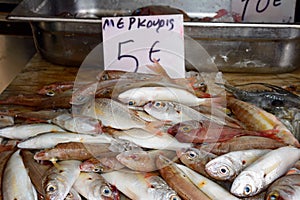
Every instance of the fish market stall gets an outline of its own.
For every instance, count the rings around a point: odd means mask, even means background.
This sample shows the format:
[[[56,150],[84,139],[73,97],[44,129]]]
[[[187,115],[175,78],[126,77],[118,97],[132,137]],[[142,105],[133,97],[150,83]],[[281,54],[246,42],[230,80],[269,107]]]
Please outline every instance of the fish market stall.
[[[78,6],[72,6],[73,1],[39,1],[25,0],[8,17],[14,20],[30,21],[37,52],[4,91],[0,95],[0,191],[0,199],[157,199],[254,200],[299,199],[300,141],[300,80],[299,53],[300,27],[296,24],[271,24],[232,22],[212,22],[225,14],[217,10],[230,8],[224,0],[215,6],[204,0],[213,10],[206,10],[211,15],[199,15],[190,4],[184,4],[180,1],[170,1],[174,7],[180,7],[187,12],[175,10],[183,15],[185,33],[190,37],[185,39],[185,49],[187,53],[184,77],[172,77],[160,61],[154,59],[147,67],[151,73],[104,69],[102,57],[100,30],[99,20],[102,16],[136,14],[158,12],[156,8],[132,9],[143,6],[149,1],[113,1],[113,7],[100,1],[76,1]],[[193,67],[195,57],[204,62],[204,68]],[[226,13],[225,19],[240,20],[239,16]],[[189,1],[195,5],[200,1]],[[197,51],[189,49],[195,45]],[[165,12],[166,7],[159,8]]]

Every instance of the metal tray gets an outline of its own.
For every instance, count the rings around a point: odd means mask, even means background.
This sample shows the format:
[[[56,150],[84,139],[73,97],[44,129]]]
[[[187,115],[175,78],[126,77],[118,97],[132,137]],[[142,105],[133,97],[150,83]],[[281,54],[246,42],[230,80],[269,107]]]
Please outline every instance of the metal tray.
[[[97,45],[102,41],[101,24],[101,17],[106,16],[111,16],[130,15],[132,11],[140,7],[150,5],[168,5],[183,10],[191,17],[195,17],[214,16],[219,9],[225,9],[230,10],[230,0],[205,0],[201,1],[195,0],[167,0],[162,2],[157,0],[113,0],[109,1],[103,0],[24,0],[9,14],[8,19],[13,20],[28,21],[31,25],[37,49],[43,57],[54,63],[64,65],[80,66],[87,54]],[[210,55],[219,69],[224,72],[239,72],[272,73],[288,72],[300,67],[300,25],[296,24],[268,24],[200,22],[184,22],[185,34],[191,37],[202,45]]]

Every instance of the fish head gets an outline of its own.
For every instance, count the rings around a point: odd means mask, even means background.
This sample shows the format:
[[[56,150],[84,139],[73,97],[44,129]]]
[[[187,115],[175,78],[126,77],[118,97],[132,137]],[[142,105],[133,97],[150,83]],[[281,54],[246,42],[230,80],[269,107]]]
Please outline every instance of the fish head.
[[[288,198],[283,197],[280,193],[279,191],[275,190],[273,191],[272,191],[269,193],[267,193],[266,198],[266,200],[290,200],[290,198],[286,197]]]
[[[101,173],[105,171],[106,170],[104,166],[96,159],[97,160],[91,159],[89,160],[87,160],[80,164],[79,169],[80,167],[80,171],[86,172],[90,172]]]
[[[254,195],[260,192],[263,187],[263,180],[259,177],[258,177],[256,173],[251,171],[243,171],[237,176],[233,182],[233,183],[230,190],[232,194],[233,194],[239,197],[249,197]]]
[[[159,119],[162,118],[158,116],[163,115],[164,115],[168,112],[169,112],[168,106],[169,107],[167,102],[161,101],[151,101],[147,103],[143,106],[144,111],[151,115]]]
[[[102,199],[105,200],[119,200],[120,198],[120,194],[117,188],[114,186],[107,183],[103,184],[100,188],[100,191]]]
[[[49,181],[45,186],[44,188],[45,192],[45,200],[49,200],[64,199],[67,194],[65,194],[62,192],[60,191],[66,186],[64,185],[58,181]]]
[[[200,130],[202,127],[202,123],[199,121],[193,120],[189,120],[191,121],[187,121],[179,123],[178,123],[174,125],[169,128],[168,128],[167,132],[172,135],[175,136],[178,134],[188,135],[195,135],[199,129]]]
[[[206,164],[205,169],[208,174],[212,177],[218,180],[230,180],[236,176],[236,171],[230,160],[221,159],[213,159]]]
[[[134,88],[121,93],[118,97],[118,100],[130,106],[141,106],[148,102],[147,97],[147,93],[145,93],[142,89]]]

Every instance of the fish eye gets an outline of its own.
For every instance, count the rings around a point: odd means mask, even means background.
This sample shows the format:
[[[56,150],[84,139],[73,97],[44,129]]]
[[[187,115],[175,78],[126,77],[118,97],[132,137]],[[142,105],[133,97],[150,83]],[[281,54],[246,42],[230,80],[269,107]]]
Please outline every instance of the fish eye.
[[[243,191],[245,195],[249,195],[252,191],[252,187],[251,186],[247,184],[244,188],[244,191]]]
[[[161,103],[160,102],[156,102],[155,105],[155,106],[160,107],[161,105]]]
[[[131,106],[135,105],[135,101],[134,100],[130,100],[128,103],[129,106]]]
[[[222,166],[219,170],[220,173],[222,174],[226,174],[228,172],[228,168],[224,166]]]
[[[101,194],[104,196],[108,197],[112,195],[112,193],[111,189],[107,186],[102,186],[101,189]]]
[[[270,200],[278,200],[279,198],[279,194],[276,190],[275,192],[273,192],[269,194],[267,199]]]
[[[50,192],[50,193],[55,191],[56,190],[56,186],[52,185],[48,185],[46,189],[46,192]]]
[[[103,167],[99,166],[95,167],[92,171],[97,173],[102,172],[104,171]]]
[[[178,196],[173,194],[173,195],[170,196],[169,200],[180,200],[182,199]]]
[[[196,153],[193,151],[188,151],[186,154],[188,159],[190,159],[191,160],[196,158],[197,157],[197,153]]]
[[[183,126],[179,128],[181,129],[179,130],[186,132],[188,132],[192,129],[188,126]]]
[[[55,96],[55,92],[53,90],[49,90],[46,94],[47,96],[51,96],[51,97]]]

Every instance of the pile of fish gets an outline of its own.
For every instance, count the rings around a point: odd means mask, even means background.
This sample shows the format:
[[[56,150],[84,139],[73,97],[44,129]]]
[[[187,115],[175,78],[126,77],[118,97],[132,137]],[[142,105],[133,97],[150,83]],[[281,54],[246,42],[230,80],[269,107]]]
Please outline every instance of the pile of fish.
[[[300,155],[299,142],[294,133],[278,117],[255,104],[255,97],[224,83],[220,73],[203,74],[191,71],[187,73],[184,79],[171,79],[157,62],[154,66],[148,66],[156,73],[144,74],[115,71],[105,71],[100,74],[97,81],[81,85],[81,87],[74,89],[71,101],[72,110],[57,110],[55,116],[46,110],[32,112],[36,118],[44,116],[43,120],[23,123],[14,123],[14,117],[2,116],[0,134],[2,142],[0,146],[1,192],[1,200],[27,199],[47,199],[51,200],[76,199],[117,199],[177,200],[182,199],[195,200],[232,200],[239,199],[296,200],[300,199]],[[272,94],[260,95],[259,103],[267,102],[268,108],[291,105],[296,108],[300,105],[298,96],[277,87]],[[271,101],[280,101],[284,103],[274,105]],[[210,82],[203,80],[204,76],[209,77]],[[52,96],[59,91],[50,91]]]

